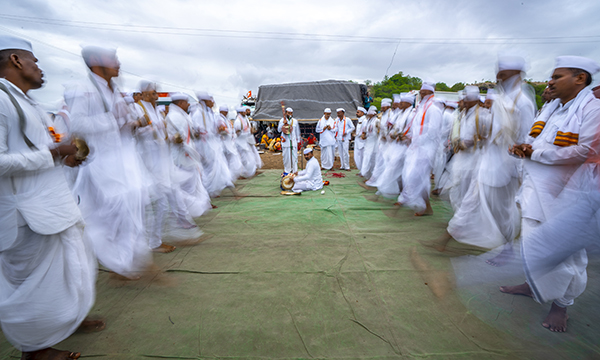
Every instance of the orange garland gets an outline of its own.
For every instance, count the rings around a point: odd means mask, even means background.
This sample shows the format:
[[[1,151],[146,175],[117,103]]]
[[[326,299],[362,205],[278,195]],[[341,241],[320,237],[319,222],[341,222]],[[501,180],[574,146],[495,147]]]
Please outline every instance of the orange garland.
[[[50,134],[54,139],[55,144],[60,142],[62,138],[62,134],[56,133],[54,127],[48,127]]]

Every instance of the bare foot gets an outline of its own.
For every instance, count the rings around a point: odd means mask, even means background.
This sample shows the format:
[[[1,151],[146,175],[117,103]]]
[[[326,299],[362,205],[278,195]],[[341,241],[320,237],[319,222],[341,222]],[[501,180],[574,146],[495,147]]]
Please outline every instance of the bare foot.
[[[402,205],[402,203],[400,202],[396,202],[392,205],[394,206],[398,206],[401,207]]]
[[[431,194],[437,196],[441,195],[440,194],[440,189],[435,189],[433,190],[432,190]]]
[[[415,213],[415,216],[426,216],[433,215],[433,210],[429,201],[427,199],[426,204],[426,209],[422,212]]]
[[[47,348],[45,349],[32,352],[22,352],[21,360],[62,360],[77,359],[82,355],[78,352],[63,351],[51,348]]]
[[[159,247],[155,248],[152,250],[153,252],[162,253],[169,253],[173,252],[176,248],[175,246],[162,243]]]
[[[486,263],[492,266],[499,267],[501,267],[507,264],[514,256],[512,246],[510,246],[502,250],[502,252],[495,257],[486,261]]]
[[[104,319],[100,318],[94,319],[90,317],[86,317],[81,324],[77,330],[78,332],[89,333],[98,332],[104,330],[106,326],[106,323]]]
[[[211,204],[209,205],[214,209],[218,208],[217,207],[217,205]]]
[[[567,328],[567,323],[568,317],[567,313],[567,309],[565,306],[564,308],[552,303],[551,308],[546,318],[542,324],[542,326],[548,329],[553,332],[566,332]]]
[[[186,219],[179,219],[178,222],[178,226],[184,229],[190,229],[195,228],[198,226],[195,224],[190,222]]]
[[[531,297],[533,297],[530,287],[527,282],[522,284],[514,286],[502,286],[499,288],[501,292],[514,295],[521,295]]]
[[[427,242],[423,241],[420,241],[421,245],[434,249],[440,252],[442,252],[446,251],[446,247],[448,243],[451,239],[451,235],[447,232],[444,233],[446,234],[441,235],[438,239],[431,241]]]

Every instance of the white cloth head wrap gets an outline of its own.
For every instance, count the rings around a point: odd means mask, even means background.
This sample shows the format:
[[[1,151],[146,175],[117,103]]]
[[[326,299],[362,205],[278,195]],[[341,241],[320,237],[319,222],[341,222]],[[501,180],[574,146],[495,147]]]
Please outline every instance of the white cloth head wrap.
[[[293,112],[293,109],[290,107],[289,107],[285,109],[287,110],[285,111],[289,112]]]
[[[240,113],[244,113],[245,115],[246,109],[245,107],[240,105],[241,106],[236,107],[236,112]]]
[[[32,46],[30,42],[16,37],[3,35],[0,38],[0,50],[7,50],[11,49],[28,51],[33,53]]]
[[[366,114],[367,112],[367,110],[366,109],[362,107],[358,107],[357,110],[357,111],[361,111]]]
[[[375,106],[371,106],[368,111],[367,114],[371,114],[373,115],[377,113],[377,108]]]
[[[465,92],[465,100],[469,101],[473,101],[478,100],[480,95],[479,90],[480,89],[476,86],[466,86],[464,90]]]
[[[387,106],[391,106],[392,102],[393,101],[389,98],[385,98],[383,99],[382,99],[381,103],[381,107]]]
[[[435,90],[435,81],[434,81],[431,79],[424,79],[420,90],[428,90],[434,92]]]
[[[124,99],[127,104],[131,104],[134,103],[133,95],[132,97],[130,94],[126,94],[128,95],[123,96]]]
[[[185,94],[177,92],[178,93],[171,93],[170,95],[171,101],[173,101],[184,100],[189,101],[189,97]]]
[[[393,103],[400,103],[402,101],[401,98],[401,94],[393,94]]]
[[[313,149],[311,148],[306,148],[305,150],[304,148],[303,154],[307,154],[312,153]]]
[[[336,112],[340,112],[340,111],[345,113],[345,109],[343,108],[338,108],[337,107]]]
[[[229,110],[229,109],[228,105],[221,105],[219,108],[219,112],[223,112],[224,111],[228,112]]]
[[[198,100],[202,101],[207,100],[212,100],[212,97],[208,92],[204,91],[198,91],[194,93],[198,99]]]
[[[491,100],[495,100],[496,98],[496,93],[494,89],[488,89],[488,91],[486,95],[486,101],[487,99]]]
[[[324,111],[324,113],[331,113],[332,112],[330,108],[326,108]]]
[[[157,86],[155,82],[147,80],[141,80],[139,84],[139,88],[140,92],[150,91],[157,90]]]
[[[408,93],[401,93],[400,96],[400,102],[406,102],[412,104],[414,104],[415,98],[416,96],[412,94]]]
[[[85,62],[88,67],[97,66],[103,66],[112,67],[114,64],[105,64],[102,60],[97,58],[104,56],[108,58],[116,58],[116,48],[111,48],[93,45],[89,45],[87,46],[83,46],[82,49],[81,54]]]
[[[498,59],[497,68],[497,72],[505,70],[511,70],[526,71],[526,63],[525,59],[521,56],[515,55],[499,55]]]
[[[593,75],[600,71],[600,65],[596,62],[588,58],[577,56],[558,56],[555,61],[555,69],[560,68],[574,68],[581,69],[587,71],[591,75]]]

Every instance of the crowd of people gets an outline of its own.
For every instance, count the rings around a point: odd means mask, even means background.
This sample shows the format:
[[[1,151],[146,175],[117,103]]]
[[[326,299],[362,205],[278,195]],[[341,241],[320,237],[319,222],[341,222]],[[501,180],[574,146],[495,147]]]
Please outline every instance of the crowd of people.
[[[0,320],[5,337],[23,353],[23,359],[76,359],[80,354],[50,348],[81,327],[102,330],[104,321],[86,318],[94,301],[98,262],[122,280],[137,280],[152,263],[152,252],[167,253],[175,250],[176,240],[201,239],[202,234],[194,220],[214,207],[210,201],[228,188],[235,193],[234,181],[254,176],[262,165],[246,107],[237,106],[235,122],[228,119],[229,106],[221,105],[217,115],[212,95],[197,91],[198,104],[182,93],[172,93],[168,113],[157,107],[157,82],[143,80],[134,92],[124,97],[112,79],[119,75],[120,64],[114,49],[86,45],[81,55],[89,70],[88,78],[65,87],[63,108],[52,120],[27,93],[42,86],[43,76],[29,41],[4,35],[0,39],[0,225]],[[407,92],[382,101],[379,114],[374,106],[358,109],[356,126],[340,107],[334,120],[328,108],[316,125],[321,153],[320,166],[310,147],[302,151],[308,166],[298,173],[298,145],[301,141],[299,125],[289,107],[278,125],[284,172],[296,178],[295,192],[322,189],[321,169],[331,170],[337,148],[341,169],[350,170],[349,144],[354,133],[354,160],[365,183],[420,216],[434,213],[430,201],[432,175],[437,193],[447,197],[454,211],[445,236],[427,245],[444,252],[450,239],[488,249],[504,246],[502,252],[488,263],[499,267],[516,254],[515,245],[520,244],[527,283],[500,288],[503,292],[530,296],[539,302],[554,301],[544,325],[553,331],[566,331],[566,310],[585,289],[587,260],[585,248],[598,237],[598,168],[600,103],[589,88],[593,74],[600,72],[600,65],[589,59],[572,56],[557,57],[543,109],[536,113],[535,99],[524,80],[526,64],[520,56],[499,57],[497,72],[498,87],[483,100],[477,87],[467,86],[457,102],[437,99],[433,81],[424,81],[417,97]]]
[[[245,107],[238,106],[235,122],[228,119],[228,105],[219,106],[219,114],[213,112],[214,100],[207,92],[196,92],[199,103],[194,103],[183,93],[170,93],[172,102],[166,113],[157,106],[157,83],[147,80],[141,81],[138,89],[124,97],[112,80],[119,75],[120,63],[114,49],[88,45],[82,49],[82,57],[89,70],[87,79],[66,85],[62,109],[53,117],[48,116],[28,94],[30,90],[40,88],[44,81],[29,41],[4,35],[0,39],[0,191],[0,320],[5,337],[22,352],[22,359],[61,359],[78,358],[80,354],[51,349],[80,327],[94,332],[105,327],[103,319],[86,319],[95,298],[95,284],[98,262],[110,271],[112,277],[124,281],[138,280],[152,265],[152,252],[165,253],[174,251],[176,247],[163,241],[201,242],[204,236],[194,221],[215,206],[210,201],[228,187],[236,195],[234,183],[237,179],[253,177],[262,165]]]

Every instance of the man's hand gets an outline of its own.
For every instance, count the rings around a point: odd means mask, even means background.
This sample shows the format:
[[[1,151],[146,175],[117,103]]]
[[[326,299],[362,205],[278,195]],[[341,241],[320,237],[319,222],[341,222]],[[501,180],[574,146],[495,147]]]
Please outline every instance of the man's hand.
[[[70,167],[76,167],[80,165],[83,161],[84,160],[79,160],[74,156],[70,155],[65,158],[64,164]]]
[[[523,153],[525,158],[531,158],[531,156],[533,152],[532,146],[529,144],[522,144],[521,147]]]
[[[516,144],[509,148],[509,153],[519,158],[530,158],[533,151],[531,145],[527,144]]]
[[[60,145],[55,148],[50,150],[51,156],[52,154],[53,159],[58,159],[67,156],[76,154],[78,149],[77,148],[74,144],[63,144],[65,145]]]
[[[177,144],[179,144],[183,143],[183,139],[180,134],[176,134],[174,138],[174,142]]]

